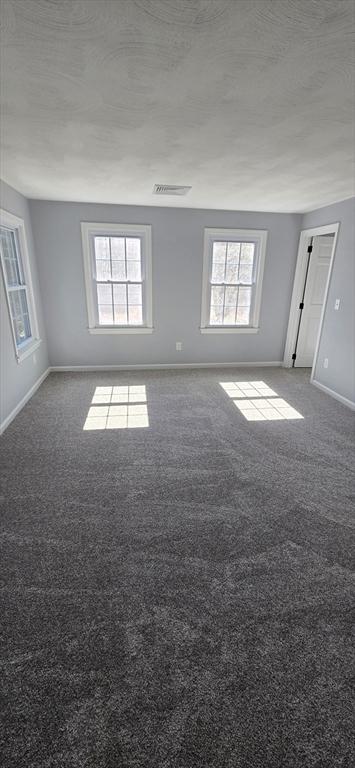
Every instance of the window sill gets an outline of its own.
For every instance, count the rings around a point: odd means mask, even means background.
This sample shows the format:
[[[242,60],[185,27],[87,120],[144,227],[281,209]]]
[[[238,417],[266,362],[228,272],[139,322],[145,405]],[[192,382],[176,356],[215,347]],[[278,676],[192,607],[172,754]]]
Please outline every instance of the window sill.
[[[96,327],[88,328],[89,333],[94,335],[113,334],[149,334],[153,333],[154,329],[153,327],[140,326],[130,327],[122,327],[106,326],[101,327]]]
[[[21,349],[17,349],[16,355],[17,359],[17,362],[20,363],[34,352],[39,347],[43,340],[39,339],[35,339]]]
[[[260,329],[257,327],[244,327],[240,326],[236,327],[226,326],[210,326],[206,327],[201,327],[199,331],[203,334],[220,334],[231,333],[235,334],[242,333],[246,334],[257,333]]]

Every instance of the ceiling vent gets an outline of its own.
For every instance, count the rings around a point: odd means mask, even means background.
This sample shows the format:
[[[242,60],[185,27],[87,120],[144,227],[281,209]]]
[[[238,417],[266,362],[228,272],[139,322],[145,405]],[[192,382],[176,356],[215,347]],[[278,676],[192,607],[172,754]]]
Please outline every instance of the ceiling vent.
[[[159,195],[175,195],[180,196],[185,195],[191,190],[191,186],[166,185],[161,184],[155,184],[153,189],[153,193]]]

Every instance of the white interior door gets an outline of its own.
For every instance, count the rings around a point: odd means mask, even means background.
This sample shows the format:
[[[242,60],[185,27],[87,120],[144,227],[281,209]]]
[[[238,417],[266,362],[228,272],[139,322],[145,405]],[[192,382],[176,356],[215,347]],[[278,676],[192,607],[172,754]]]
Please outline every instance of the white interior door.
[[[326,287],[334,236],[317,236],[313,240],[313,248],[310,259],[304,298],[304,307],[302,312],[296,354],[295,367],[312,367]]]

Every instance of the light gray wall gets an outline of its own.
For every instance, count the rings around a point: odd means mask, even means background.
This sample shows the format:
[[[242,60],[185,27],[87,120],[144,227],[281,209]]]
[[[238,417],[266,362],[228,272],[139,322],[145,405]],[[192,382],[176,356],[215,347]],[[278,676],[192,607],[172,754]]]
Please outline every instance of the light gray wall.
[[[301,215],[199,210],[51,202],[31,200],[30,207],[39,268],[51,365],[147,364],[282,361],[301,220]],[[153,246],[153,321],[155,329],[152,335],[117,335],[97,336],[88,334],[80,221],[152,224]],[[202,335],[199,331],[203,253],[203,235],[205,227],[247,228],[268,229],[268,237],[259,334]],[[175,343],[178,339],[183,345],[183,352],[176,352]]]
[[[4,421],[48,367],[48,355],[37,269],[28,204],[27,200],[16,191],[0,180],[0,207],[19,217],[24,219],[29,253],[30,266],[33,283],[35,300],[38,318],[39,330],[42,342],[33,354],[18,363],[16,359],[7,304],[2,272],[0,267],[0,287],[1,317],[0,338],[1,342],[0,367],[0,424]]]
[[[355,319],[354,315],[355,273],[354,236],[355,198],[303,215],[231,212],[30,201],[0,181],[1,207],[25,219],[42,345],[34,354],[18,365],[15,356],[2,278],[0,282],[1,300],[1,422],[5,419],[48,366],[46,332],[51,365],[73,365],[236,362],[265,362],[282,360],[300,230],[338,221],[340,226],[315,375],[316,380],[350,400],[355,400]],[[80,228],[80,221],[90,221],[152,224],[153,238],[153,299],[155,332],[150,336],[93,336],[88,333]],[[268,229],[268,240],[259,333],[254,335],[201,335],[199,331],[203,248],[203,231],[205,227],[233,227]],[[336,298],[341,298],[341,308],[337,313],[333,307]],[[175,349],[176,340],[183,342],[183,351],[179,354]],[[322,366],[325,356],[330,362],[327,370]],[[31,221],[35,240],[35,250],[33,245]],[[42,313],[41,294],[43,298],[44,318]]]
[[[302,223],[302,229],[306,229],[336,222],[340,223],[334,261],[327,300],[315,374],[314,379],[355,403],[355,236],[355,197],[323,208],[304,215]],[[334,304],[338,297],[341,302],[339,311],[334,311]],[[323,365],[324,358],[328,358],[329,364],[326,370]]]

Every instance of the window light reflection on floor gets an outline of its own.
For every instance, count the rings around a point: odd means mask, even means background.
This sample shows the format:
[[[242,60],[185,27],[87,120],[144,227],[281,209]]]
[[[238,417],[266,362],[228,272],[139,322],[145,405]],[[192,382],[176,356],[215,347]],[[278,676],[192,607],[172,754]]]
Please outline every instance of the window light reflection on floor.
[[[303,416],[283,399],[263,381],[244,381],[242,382],[220,382],[221,386],[229,397],[233,400],[234,404],[246,419],[250,421],[282,420],[303,419]]]
[[[149,426],[146,393],[146,387],[143,385],[125,385],[123,386],[102,386],[96,387],[92,401],[83,429],[90,430],[145,428]]]

